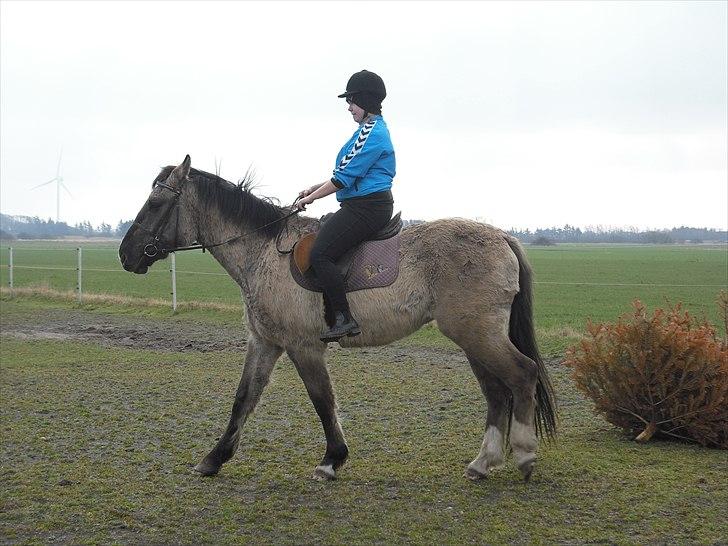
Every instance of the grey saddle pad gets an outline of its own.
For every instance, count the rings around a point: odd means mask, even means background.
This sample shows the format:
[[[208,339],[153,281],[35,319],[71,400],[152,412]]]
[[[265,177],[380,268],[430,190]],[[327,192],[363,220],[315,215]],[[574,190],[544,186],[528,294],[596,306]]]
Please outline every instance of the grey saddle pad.
[[[389,286],[397,279],[399,272],[400,233],[388,239],[364,242],[343,256],[337,263],[344,274],[346,292]],[[297,268],[291,252],[290,259],[290,270],[295,281],[305,289],[317,292],[323,292],[311,268],[303,275]]]

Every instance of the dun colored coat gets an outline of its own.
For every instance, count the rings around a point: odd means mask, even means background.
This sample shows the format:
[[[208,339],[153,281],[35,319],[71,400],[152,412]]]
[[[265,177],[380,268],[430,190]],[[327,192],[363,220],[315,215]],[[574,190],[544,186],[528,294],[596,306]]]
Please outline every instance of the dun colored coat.
[[[552,388],[535,344],[531,298],[532,274],[519,241],[494,227],[462,219],[445,219],[407,227],[401,234],[400,277],[391,286],[350,293],[351,310],[362,328],[362,335],[340,340],[342,347],[384,345],[412,333],[434,319],[441,331],[463,349],[488,403],[485,436],[478,456],[466,467],[465,476],[473,480],[485,477],[490,469],[503,463],[505,441],[509,439],[515,462],[526,481],[530,478],[536,458],[537,432],[550,437],[555,434],[555,403]],[[241,288],[249,331],[245,365],[226,430],[210,453],[194,468],[203,475],[213,475],[233,456],[239,444],[242,426],[258,402],[278,358],[285,350],[297,369],[323,425],[327,443],[325,455],[313,473],[315,478],[332,479],[348,457],[348,448],[337,415],[335,398],[325,361],[326,345],[318,339],[325,327],[321,294],[302,289],[291,277],[287,256],[278,253],[276,242],[287,248],[318,220],[297,216],[283,220],[289,211],[252,194],[248,183],[232,184],[216,176],[190,168],[189,155],[179,166],[164,168],[154,182],[152,192],[120,245],[119,254],[125,270],[144,274],[152,263],[167,256],[170,250],[197,242],[204,245]]]

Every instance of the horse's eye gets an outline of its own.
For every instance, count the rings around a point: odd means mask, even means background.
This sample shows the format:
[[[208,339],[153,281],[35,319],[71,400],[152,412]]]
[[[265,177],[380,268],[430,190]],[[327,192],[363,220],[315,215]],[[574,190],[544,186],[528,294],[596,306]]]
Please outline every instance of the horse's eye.
[[[161,206],[163,200],[159,199],[150,199],[148,203],[149,206],[149,210],[153,211],[157,209]]]

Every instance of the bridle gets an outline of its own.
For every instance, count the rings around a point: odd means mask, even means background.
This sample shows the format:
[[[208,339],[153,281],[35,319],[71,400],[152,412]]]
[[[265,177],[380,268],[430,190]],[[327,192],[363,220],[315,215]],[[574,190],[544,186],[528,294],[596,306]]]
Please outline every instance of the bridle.
[[[282,217],[259,227],[241,234],[213,244],[195,244],[187,246],[167,248],[159,248],[160,237],[166,227],[173,210],[176,210],[175,234],[173,241],[177,241],[177,236],[179,221],[179,210],[178,201],[182,191],[162,182],[158,182],[155,184],[174,193],[174,199],[170,204],[159,222],[155,233],[150,230],[137,223],[139,228],[153,236],[152,241],[144,246],[143,251],[144,255],[151,258],[155,257],[160,253],[165,254],[176,252],[201,249],[203,253],[208,249],[231,243],[279,222],[286,220],[300,212],[300,209],[295,209]],[[276,239],[276,248],[280,254],[290,254],[293,249],[284,251],[279,248],[280,233]],[[294,207],[299,198],[297,197],[293,204]]]
[[[164,214],[158,224],[158,228],[154,233],[141,225],[140,223],[137,223],[139,229],[153,235],[152,241],[144,246],[143,251],[145,256],[154,257],[161,252],[157,245],[160,243],[160,236],[166,227],[170,216],[173,210],[177,211],[177,223],[178,225],[179,211],[178,202],[181,192],[175,188],[162,182],[159,182],[155,184],[170,191],[175,194],[173,201],[168,205]],[[162,253],[170,251],[166,249],[161,249]],[[175,237],[177,230],[175,227]]]

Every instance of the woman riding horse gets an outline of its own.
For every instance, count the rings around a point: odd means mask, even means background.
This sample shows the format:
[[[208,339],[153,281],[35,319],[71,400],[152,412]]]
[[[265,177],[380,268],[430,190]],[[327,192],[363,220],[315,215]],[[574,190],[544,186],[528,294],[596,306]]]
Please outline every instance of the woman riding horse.
[[[423,325],[435,320],[440,331],[461,348],[488,402],[484,439],[477,457],[466,467],[465,476],[472,480],[481,480],[504,461],[504,447],[508,444],[518,468],[525,480],[530,478],[536,462],[537,433],[550,438],[556,431],[556,402],[547,369],[538,353],[533,318],[533,279],[524,249],[515,238],[489,225],[463,219],[442,219],[407,227],[400,235],[399,274],[390,286],[350,293],[349,299],[363,328],[360,336],[340,338],[342,347],[383,345],[412,334]],[[298,285],[291,274],[289,258],[280,254],[277,246],[284,219],[291,217],[289,243],[319,224],[312,218],[290,215],[291,211],[252,194],[247,184],[233,184],[212,174],[192,169],[189,155],[180,165],[165,167],[155,178],[151,193],[119,246],[119,258],[125,270],[144,275],[154,263],[177,251],[206,248],[240,287],[245,307],[247,338],[244,369],[236,392],[228,425],[214,447],[194,469],[204,475],[214,475],[232,458],[240,443],[244,424],[258,403],[279,357],[286,352],[298,371],[321,422],[326,438],[326,452],[313,474],[318,479],[334,479],[350,453],[336,411],[336,399],[325,362],[326,345],[318,340],[325,323],[316,305],[321,296]]]
[[[381,103],[387,94],[383,79],[371,71],[363,70],[352,75],[343,94],[337,95],[349,104],[348,110],[359,125],[358,129],[339,151],[332,178],[300,192],[297,206],[302,210],[313,201],[335,192],[341,208],[320,229],[311,252],[310,263],[322,287],[325,300],[332,312],[334,324],[319,337],[324,342],[335,341],[344,336],[354,336],[362,333],[358,323],[351,315],[343,277],[335,262],[349,250],[379,230],[390,220],[393,211],[392,182],[395,172],[395,155],[387,126],[381,114]]]

